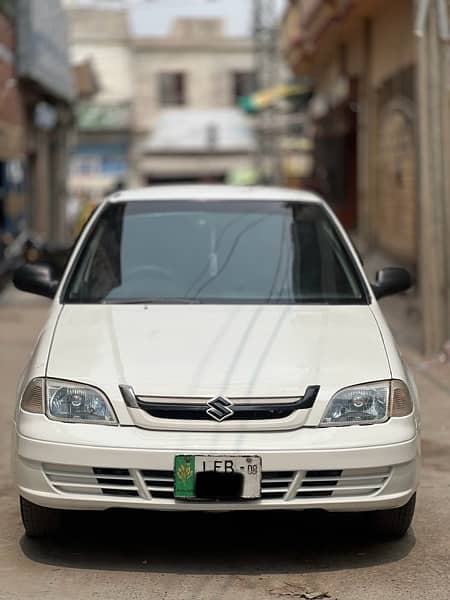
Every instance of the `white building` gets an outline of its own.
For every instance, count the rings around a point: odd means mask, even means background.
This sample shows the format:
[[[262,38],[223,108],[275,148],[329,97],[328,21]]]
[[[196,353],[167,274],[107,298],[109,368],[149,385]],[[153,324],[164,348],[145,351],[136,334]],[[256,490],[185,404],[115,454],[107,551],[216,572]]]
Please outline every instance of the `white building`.
[[[133,85],[132,58],[128,21],[128,11],[108,2],[109,7],[98,8],[94,5],[80,6],[80,1],[66,0],[66,6],[71,38],[71,55],[73,66],[89,64],[95,75],[98,91],[93,97],[81,100],[78,107],[78,139],[71,159],[70,186],[73,196],[96,202],[120,184],[124,183],[129,179],[131,138]]]
[[[96,73],[100,90],[94,98],[81,104],[79,112],[79,144],[72,161],[71,184],[75,194],[91,188],[91,196],[100,196],[121,182],[134,185],[165,181],[225,180],[231,170],[251,168],[254,147],[250,122],[237,108],[238,98],[254,91],[255,85],[253,44],[248,36],[236,37],[234,29],[228,30],[228,21],[215,17],[178,17],[166,14],[168,5],[158,1],[154,2],[154,19],[167,24],[151,37],[136,36],[124,2],[118,0],[66,0],[72,39],[72,59],[75,64],[89,61]],[[204,143],[187,146],[175,139],[172,144],[166,144],[169,131],[183,131],[185,137],[195,122],[199,137]],[[232,148],[228,142],[227,126],[239,131],[239,140]],[[163,149],[156,140],[166,139]],[[150,2],[147,9],[147,17],[152,14]]]
[[[250,38],[236,38],[225,35],[222,20],[214,18],[180,18],[173,21],[168,35],[133,39],[135,90],[134,128],[136,141],[134,159],[137,177],[140,183],[210,179],[224,180],[229,170],[250,167],[253,142],[249,120],[237,111],[238,98],[254,91],[255,85],[253,48]],[[225,144],[227,126],[240,130],[240,139],[234,147]],[[179,140],[187,135],[192,130],[192,139],[189,145]],[[158,142],[162,137],[171,140],[163,149]],[[156,138],[152,141],[153,131]]]
[[[132,56],[128,19],[128,11],[124,9],[114,9],[98,8],[94,5],[82,7],[79,0],[75,4],[74,0],[67,8],[71,38],[71,52],[72,62],[76,64],[87,61],[92,62],[99,81],[100,90],[94,101],[101,104],[129,102],[133,95]]]
[[[238,170],[243,173],[248,172],[252,166],[250,153],[255,149],[254,136],[246,118],[238,108],[199,109],[173,108],[160,112],[155,126],[145,142],[139,148],[138,168],[141,179],[147,184],[159,184],[173,182],[225,181]]]

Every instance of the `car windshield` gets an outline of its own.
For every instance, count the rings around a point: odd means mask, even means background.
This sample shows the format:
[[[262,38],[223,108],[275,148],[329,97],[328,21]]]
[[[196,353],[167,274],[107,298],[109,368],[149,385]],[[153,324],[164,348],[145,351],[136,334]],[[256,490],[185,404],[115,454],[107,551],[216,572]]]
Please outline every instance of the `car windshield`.
[[[367,302],[365,289],[352,258],[327,212],[319,204],[295,202],[248,201],[134,201],[107,204],[100,214],[85,241],[69,277],[63,300],[67,303],[251,303],[261,304],[282,303],[352,304]]]

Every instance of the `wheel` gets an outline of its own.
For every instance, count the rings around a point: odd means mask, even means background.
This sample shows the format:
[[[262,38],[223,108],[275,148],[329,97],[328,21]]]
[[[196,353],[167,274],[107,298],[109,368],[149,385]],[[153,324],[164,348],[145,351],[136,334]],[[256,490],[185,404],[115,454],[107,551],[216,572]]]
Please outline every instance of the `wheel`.
[[[37,505],[20,496],[20,508],[22,521],[27,537],[44,537],[49,536],[57,532],[62,522],[62,511]]]
[[[416,494],[414,494],[405,506],[398,508],[387,510],[382,510],[373,512],[368,515],[373,532],[378,537],[390,539],[397,539],[403,537],[407,532],[413,519],[416,501]]]

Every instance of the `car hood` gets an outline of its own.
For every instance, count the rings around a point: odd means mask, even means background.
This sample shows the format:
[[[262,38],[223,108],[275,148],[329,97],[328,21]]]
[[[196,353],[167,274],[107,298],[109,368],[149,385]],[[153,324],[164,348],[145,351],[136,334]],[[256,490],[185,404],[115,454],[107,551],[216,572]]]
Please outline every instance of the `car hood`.
[[[56,326],[47,368],[47,376],[88,383],[105,388],[121,384],[132,385],[137,395],[196,397],[222,394],[237,398],[254,397],[289,397],[301,395],[309,385],[326,386],[330,391],[353,384],[390,378],[390,369],[382,338],[376,321],[369,306],[329,306],[145,305],[65,305]]]

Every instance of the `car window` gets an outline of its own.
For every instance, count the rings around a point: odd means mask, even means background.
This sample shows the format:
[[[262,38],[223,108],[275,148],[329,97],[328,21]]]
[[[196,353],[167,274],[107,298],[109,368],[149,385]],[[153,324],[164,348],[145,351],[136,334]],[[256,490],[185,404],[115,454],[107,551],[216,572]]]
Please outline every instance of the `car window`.
[[[100,302],[119,303],[123,302],[284,303],[351,303],[366,302],[365,290],[351,255],[324,209],[317,204],[256,201],[203,202],[197,201],[138,202],[112,203],[105,208],[84,244],[69,279],[64,297],[64,302],[93,303]]]

